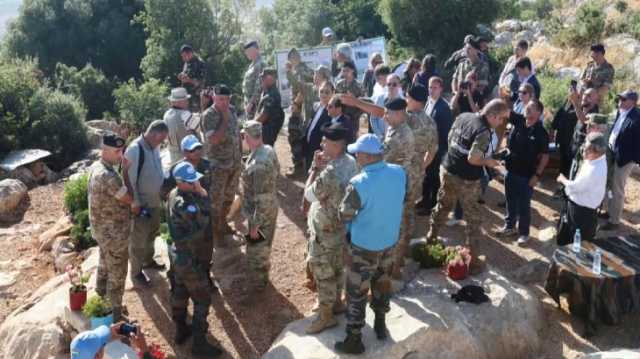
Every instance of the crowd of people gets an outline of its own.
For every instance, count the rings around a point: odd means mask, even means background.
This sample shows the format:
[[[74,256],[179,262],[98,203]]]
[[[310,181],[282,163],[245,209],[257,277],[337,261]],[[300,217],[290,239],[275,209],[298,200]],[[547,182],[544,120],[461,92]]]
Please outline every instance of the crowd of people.
[[[317,292],[317,316],[306,330],[310,335],[338,325],[335,315],[346,312],[346,339],[335,344],[336,351],[355,354],[364,352],[362,333],[369,290],[376,337],[383,341],[388,335],[385,322],[393,279],[401,280],[417,216],[430,216],[427,241],[436,243],[451,211],[456,219],[466,218],[465,243],[472,255],[470,273],[483,272],[485,258],[478,255],[484,191],[492,178],[503,177],[505,190],[505,225],[496,232],[501,236],[517,236],[518,245],[528,244],[531,222],[531,200],[549,162],[550,152],[557,151],[561,162],[557,195],[563,204],[557,243],[566,244],[579,229],[584,240],[592,239],[598,230],[611,230],[620,225],[626,181],[640,159],[640,114],[637,107],[638,94],[631,89],[617,95],[618,107],[614,118],[599,113],[599,104],[611,88],[614,71],[601,44],[591,46],[592,61],[567,91],[566,103],[546,121],[540,95],[544,90],[537,79],[526,41],[519,41],[500,74],[489,65],[489,40],[469,34],[461,47],[444,64],[455,69],[450,85],[439,74],[436,57],[428,53],[422,60],[410,59],[401,73],[395,73],[380,53],[373,53],[361,84],[349,44],[336,44],[333,65],[310,69],[294,48],[287,54],[286,75],[293,94],[287,128],[293,166],[286,176],[305,183],[301,209],[308,221],[308,246],[304,263],[308,277],[307,285]],[[110,300],[115,321],[128,321],[122,301],[128,261],[131,265],[129,275],[138,286],[153,286],[145,270],[164,270],[166,264],[155,262],[153,242],[164,214],[171,236],[169,272],[172,315],[176,327],[175,342],[180,345],[193,335],[192,353],[209,357],[220,355],[222,350],[206,341],[207,319],[212,293],[218,291],[210,272],[214,247],[240,237],[246,245],[250,293],[259,293],[269,283],[270,249],[276,235],[280,165],[273,147],[285,121],[276,70],[265,65],[257,40],[243,45],[250,63],[242,83],[242,109],[231,106],[232,89],[222,84],[206,87],[205,66],[188,44],[179,49],[185,66],[177,78],[183,85],[172,90],[165,118],[152,122],[146,132],[125,147],[125,140],[112,133],[103,137],[102,158],[90,168],[89,199],[91,230],[101,249],[96,292]],[[159,149],[166,142],[171,168],[163,168]],[[322,30],[323,45],[333,44],[334,31],[328,28]],[[231,218],[240,216],[248,225],[231,227]],[[193,302],[193,322],[187,323],[188,299]],[[609,220],[597,229],[597,215]],[[542,123],[552,120],[550,134]]]

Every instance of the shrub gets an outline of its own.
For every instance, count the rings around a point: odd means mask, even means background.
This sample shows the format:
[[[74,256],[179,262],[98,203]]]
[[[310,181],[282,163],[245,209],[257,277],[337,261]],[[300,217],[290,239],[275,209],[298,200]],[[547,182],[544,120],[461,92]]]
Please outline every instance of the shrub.
[[[627,10],[628,6],[627,2],[623,0],[619,0],[615,2],[614,7],[618,12],[623,13]]]
[[[89,177],[87,173],[75,179],[68,181],[65,185],[63,199],[65,209],[73,216],[80,212],[88,209],[88,181]]]
[[[73,219],[73,223],[74,223],[70,232],[70,236],[76,250],[81,251],[97,245],[97,242],[93,238],[91,234],[90,227],[89,212],[87,208],[78,212],[74,215]]]
[[[87,108],[86,120],[101,119],[104,112],[110,112],[114,110],[114,101],[113,96],[114,84],[105,76],[101,70],[94,68],[90,63],[80,70],[75,67],[57,63],[55,71],[55,83],[58,89],[65,93],[71,94],[82,100]]]
[[[138,86],[134,80],[130,80],[117,88],[114,93],[116,107],[123,121],[131,125],[135,131],[140,132],[144,131],[149,124],[155,119],[162,118],[164,112],[167,107],[167,101],[166,97],[169,92],[168,86],[156,79],[152,79]]]
[[[449,251],[441,244],[432,244],[422,243],[413,247],[412,252],[412,257],[415,261],[419,262],[422,268],[436,268],[444,266],[447,262],[449,255]]]
[[[581,46],[587,46],[600,40],[604,33],[605,27],[606,14],[604,13],[602,4],[596,0],[592,0],[582,4],[577,10],[574,23],[566,26],[564,18],[554,17],[548,24],[548,33],[555,33],[553,40],[562,46],[570,47]]]
[[[561,79],[556,74],[544,68],[538,70],[536,76],[540,83],[542,89],[540,101],[542,102],[545,108],[545,113],[552,115],[564,104],[567,99],[570,82],[570,78]],[[544,116],[548,119],[544,123],[551,123],[549,116]]]
[[[89,298],[85,304],[82,310],[83,314],[88,318],[95,317],[104,317],[110,314],[112,310],[110,302],[98,295],[94,295]]]

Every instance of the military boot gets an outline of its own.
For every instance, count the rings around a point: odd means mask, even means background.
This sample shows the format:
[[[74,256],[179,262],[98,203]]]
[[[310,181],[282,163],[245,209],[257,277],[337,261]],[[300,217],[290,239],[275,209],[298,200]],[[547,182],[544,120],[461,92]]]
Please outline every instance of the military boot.
[[[337,352],[349,354],[360,354],[364,353],[365,349],[364,345],[362,342],[361,334],[357,334],[348,331],[347,336],[344,341],[334,343],[334,347]]]
[[[218,347],[209,343],[206,338],[205,333],[198,333],[194,334],[192,350],[192,354],[198,356],[202,356],[208,358],[212,358],[220,356],[224,352]]]
[[[179,321],[177,322],[176,323],[176,332],[174,338],[174,342],[179,345],[181,345],[185,343],[188,338],[192,335],[192,331],[190,326],[184,321]]]
[[[336,299],[333,306],[333,314],[337,315],[345,313],[347,309],[346,303],[342,300],[342,296],[340,292],[338,292],[336,296]]]
[[[388,333],[385,321],[385,314],[383,313],[376,312],[375,315],[374,326],[374,330],[376,334],[377,339],[380,340],[384,340],[388,337]]]
[[[331,305],[322,305],[320,308],[319,313],[317,317],[305,331],[308,334],[315,334],[320,332],[325,329],[333,327],[338,324],[337,320],[334,318]]]

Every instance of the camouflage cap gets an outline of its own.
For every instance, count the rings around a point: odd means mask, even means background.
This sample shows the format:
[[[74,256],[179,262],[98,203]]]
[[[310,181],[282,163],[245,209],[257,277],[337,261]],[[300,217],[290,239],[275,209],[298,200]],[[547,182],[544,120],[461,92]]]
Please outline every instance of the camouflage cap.
[[[277,76],[277,70],[273,68],[264,68],[261,73],[261,77],[268,76],[278,77]]]
[[[252,137],[253,138],[258,138],[262,136],[262,123],[259,122],[254,120],[250,120],[250,121],[245,122],[243,126],[242,133],[244,133]]]
[[[590,124],[595,124],[604,125],[608,124],[608,116],[603,114],[591,113],[592,114],[587,114],[587,122]]]

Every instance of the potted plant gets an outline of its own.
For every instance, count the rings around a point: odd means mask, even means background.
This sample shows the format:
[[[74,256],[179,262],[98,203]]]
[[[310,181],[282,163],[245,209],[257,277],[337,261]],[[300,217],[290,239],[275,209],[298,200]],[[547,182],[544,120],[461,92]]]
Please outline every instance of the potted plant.
[[[465,279],[468,275],[469,267],[471,263],[471,254],[469,248],[461,246],[457,246],[451,249],[447,258],[447,263],[446,268],[447,274],[451,279],[456,280],[461,280]]]
[[[83,313],[86,317],[90,319],[91,329],[94,329],[102,325],[110,326],[113,322],[113,318],[111,305],[108,300],[103,299],[100,295],[94,295],[88,299],[83,308]]]
[[[70,309],[76,311],[81,310],[86,302],[87,298],[87,289],[86,285],[88,282],[90,277],[90,273],[84,274],[81,268],[70,265],[66,266],[66,272],[71,285],[69,291],[69,305]]]
[[[421,243],[413,247],[412,252],[412,256],[414,260],[420,263],[421,267],[426,269],[433,268],[442,268],[446,264],[446,260],[448,253],[446,248],[442,244],[438,243],[434,244]]]

